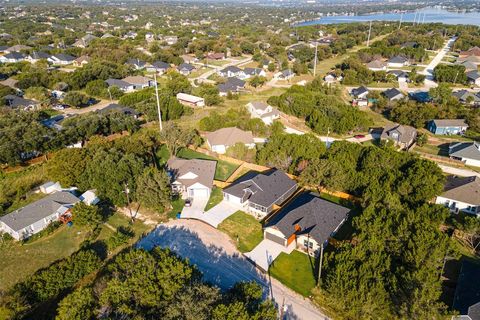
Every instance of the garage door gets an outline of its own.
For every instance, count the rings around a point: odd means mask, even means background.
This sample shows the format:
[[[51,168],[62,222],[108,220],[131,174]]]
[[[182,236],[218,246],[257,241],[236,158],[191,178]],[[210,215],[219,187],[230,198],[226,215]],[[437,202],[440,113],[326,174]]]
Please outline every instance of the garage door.
[[[209,196],[209,190],[205,188],[199,188],[197,189],[190,189],[189,192],[190,196],[197,198],[208,198]]]
[[[284,244],[285,246],[285,239],[276,235],[272,234],[268,232],[265,233],[265,238],[272,241],[277,243],[283,246]]]

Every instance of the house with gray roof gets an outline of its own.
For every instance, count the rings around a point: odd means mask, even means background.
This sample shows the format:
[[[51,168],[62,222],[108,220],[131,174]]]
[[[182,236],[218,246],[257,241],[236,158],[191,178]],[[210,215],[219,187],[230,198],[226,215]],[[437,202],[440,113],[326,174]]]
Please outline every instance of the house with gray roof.
[[[464,134],[468,128],[468,124],[466,123],[464,119],[434,119],[429,122],[427,128],[429,131],[435,134],[440,135]]]
[[[460,316],[456,317],[452,317],[452,320],[480,320],[480,264],[470,260],[463,259],[462,264],[455,291],[453,303],[453,308],[459,312]]]
[[[186,76],[190,75],[190,73],[194,71],[196,67],[191,64],[187,63],[181,63],[177,68],[178,72]]]
[[[442,194],[436,197],[436,204],[440,204],[450,209],[452,212],[457,213],[461,211],[470,214],[476,215],[480,218],[480,178],[475,176],[467,177],[463,177],[449,176],[444,187]]]
[[[27,99],[14,95],[7,95],[3,97],[6,106],[11,108],[14,109],[20,108],[26,110],[35,109],[41,104],[38,102],[33,100]]]
[[[217,87],[219,91],[219,95],[222,96],[227,96],[229,92],[232,93],[239,93],[245,87],[246,83],[245,81],[234,77],[230,78],[228,78],[226,82],[218,84]]]
[[[225,78],[237,77],[241,79],[245,78],[246,76],[244,71],[236,66],[230,66],[218,71],[218,75]]]
[[[98,112],[102,114],[107,114],[113,112],[117,112],[122,113],[122,114],[131,116],[136,119],[140,116],[140,113],[134,109],[129,107],[114,103],[112,103],[101,109],[96,112]]]
[[[118,79],[114,79],[110,78],[105,81],[109,87],[114,86],[118,87],[121,90],[125,92],[131,92],[135,90],[135,86],[132,84],[122,80]]]
[[[53,64],[58,65],[65,65],[72,64],[76,59],[77,58],[70,55],[61,53],[58,54],[50,56],[47,60]]]
[[[137,58],[132,58],[127,60],[126,64],[132,66],[134,69],[139,70],[146,68],[147,64],[148,63]]]
[[[216,167],[216,161],[197,159],[183,159],[174,157],[169,159],[166,166],[168,174],[171,179],[171,184],[172,192],[179,195],[183,198],[209,198],[213,184]]]
[[[246,77],[248,78],[258,76],[266,77],[266,73],[263,69],[259,68],[250,68],[248,67],[243,70],[245,74]]]
[[[464,142],[452,143],[449,147],[449,154],[450,158],[462,161],[463,162],[468,165],[480,167],[480,142]]]
[[[26,57],[26,58],[29,62],[34,63],[38,62],[40,60],[48,60],[51,56],[50,54],[43,52],[35,51]]]
[[[387,69],[387,64],[384,62],[380,60],[373,60],[366,65],[369,70],[374,71],[386,71]]]
[[[394,101],[403,99],[405,97],[403,93],[397,89],[396,88],[392,88],[384,91],[381,93],[390,101]]]
[[[275,169],[268,173],[252,173],[245,175],[223,190],[224,200],[234,205],[238,206],[247,212],[253,214],[258,218],[262,218],[269,214],[278,206],[284,203],[290,196],[294,194],[297,189],[297,183],[282,171]]]
[[[396,124],[390,124],[385,127],[382,132],[381,137],[382,140],[388,140],[393,142],[395,146],[399,147],[400,149],[407,150],[412,146],[417,136],[417,131],[414,127],[404,125]]]
[[[262,120],[266,125],[268,125],[272,124],[275,119],[279,119],[280,115],[279,111],[275,108],[264,102],[258,101],[254,101],[247,104],[246,107],[249,112],[250,113],[252,118],[258,118]]]
[[[470,71],[466,73],[467,79],[470,84],[473,84],[477,86],[480,86],[480,72],[477,70],[473,70],[475,71]]]
[[[469,91],[464,89],[460,90],[459,90],[452,93],[452,96],[456,97],[461,103],[475,105],[480,104],[480,97]]]
[[[16,210],[4,216],[0,217],[0,230],[9,234],[17,240],[23,240],[39,232],[47,227],[50,223],[59,219],[63,215],[68,214],[73,205],[81,200],[71,193],[66,191],[59,191],[45,197],[22,208]]]
[[[334,235],[346,220],[350,209],[323,199],[317,194],[311,192],[300,195],[279,212],[272,217],[266,224],[264,230],[264,238],[272,241],[287,247],[294,244],[296,248],[313,256],[318,256],[322,245],[328,243],[328,239]]]
[[[247,148],[251,149],[255,147],[255,144],[252,132],[250,131],[245,131],[235,127],[229,127],[225,128],[222,128],[213,132],[207,133],[205,137],[208,147],[213,151],[220,154],[225,154],[228,148],[238,143],[245,145]]]
[[[14,63],[18,62],[23,61],[25,60],[27,56],[24,54],[20,52],[11,52],[0,57],[0,62],[3,63]]]
[[[388,67],[398,68],[400,67],[407,66],[409,65],[409,61],[406,57],[402,56],[395,56],[388,60],[387,63]]]
[[[151,64],[152,65],[147,65],[147,66],[146,70],[149,72],[155,72],[159,74],[164,74],[170,67],[171,66],[167,63],[162,61],[156,61]]]

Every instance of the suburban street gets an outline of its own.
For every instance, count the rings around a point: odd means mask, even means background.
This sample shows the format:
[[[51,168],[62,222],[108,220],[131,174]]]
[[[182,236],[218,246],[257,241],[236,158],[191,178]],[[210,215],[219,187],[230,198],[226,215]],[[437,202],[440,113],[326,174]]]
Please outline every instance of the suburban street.
[[[149,250],[156,246],[170,249],[182,257],[187,258],[202,271],[205,280],[210,282],[225,290],[231,287],[238,281],[257,281],[264,289],[265,297],[273,298],[279,310],[283,310],[283,319],[325,320],[329,319],[309,301],[286,287],[278,281],[261,272],[238,251],[227,235],[200,221],[183,219],[171,221],[158,226],[155,230],[139,241],[136,246]]]
[[[201,82],[205,81],[212,75],[218,71],[223,69],[229,66],[240,66],[246,64],[247,64],[252,61],[252,57],[247,57],[247,58],[240,60],[233,61],[222,66],[209,65],[207,66],[213,69],[206,72],[195,78],[191,79],[192,83],[196,80],[200,81]],[[198,66],[198,65],[205,66],[205,64],[196,62],[198,63],[192,63],[194,64]]]
[[[450,50],[457,38],[453,37],[449,39],[445,45],[425,68],[421,73],[422,74],[426,76],[425,83],[424,81],[425,87],[427,89],[438,86],[438,84],[434,81],[433,72],[436,66],[442,61],[445,56]]]

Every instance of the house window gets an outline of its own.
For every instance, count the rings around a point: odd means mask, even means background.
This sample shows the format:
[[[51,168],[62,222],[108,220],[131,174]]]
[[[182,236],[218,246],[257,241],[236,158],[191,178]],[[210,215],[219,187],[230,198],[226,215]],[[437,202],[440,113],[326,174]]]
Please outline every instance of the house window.
[[[309,242],[309,248],[312,249],[313,247],[313,242]]]
[[[308,240],[304,240],[304,247],[306,247],[307,249],[309,242]]]

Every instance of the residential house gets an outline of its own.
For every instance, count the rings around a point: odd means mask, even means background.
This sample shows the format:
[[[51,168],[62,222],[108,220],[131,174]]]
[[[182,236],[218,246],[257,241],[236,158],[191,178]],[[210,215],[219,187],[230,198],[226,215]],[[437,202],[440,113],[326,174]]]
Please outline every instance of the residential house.
[[[73,63],[74,66],[78,67],[82,67],[90,62],[91,58],[89,56],[85,55],[83,55],[76,59]]]
[[[407,72],[400,70],[392,70],[387,73],[390,74],[394,76],[397,80],[399,82],[407,82],[409,81],[409,77]]]
[[[463,162],[468,165],[480,167],[480,142],[474,141],[476,142],[464,142],[452,143],[449,147],[449,154],[450,158],[462,161]]]
[[[460,90],[459,90],[452,93],[452,96],[456,97],[461,103],[475,105],[480,104],[480,97],[471,92],[464,89]]]
[[[73,63],[76,59],[76,58],[70,55],[61,53],[59,54],[53,55],[48,58],[48,61],[53,64],[56,65],[68,65]]]
[[[76,41],[73,45],[75,47],[84,48],[88,47],[88,46],[93,40],[97,39],[97,37],[91,34],[88,34],[84,36]]]
[[[403,67],[409,65],[409,61],[406,57],[402,56],[395,56],[388,60],[387,63],[388,67],[397,68]]]
[[[414,143],[417,136],[417,130],[410,126],[396,124],[392,124],[386,126],[383,130],[381,136],[381,140],[386,140],[393,141],[394,145],[404,150],[408,150]]]
[[[45,229],[51,222],[56,221],[63,215],[68,214],[71,209],[80,199],[75,196],[71,193],[66,191],[59,191],[51,194],[22,208],[16,210],[4,216],[0,217],[0,230],[9,234],[17,240],[23,240]]]
[[[273,123],[273,121],[280,118],[280,114],[279,111],[268,104],[263,102],[255,101],[247,104],[246,106],[251,115],[252,118],[258,118],[262,120],[266,125],[269,125]]]
[[[132,58],[127,60],[126,64],[131,66],[136,70],[141,70],[146,68],[147,64],[146,62],[141,60],[137,58]]]
[[[224,60],[225,58],[225,54],[223,53],[211,53],[207,54],[206,58],[212,60]]]
[[[24,61],[27,57],[26,55],[20,52],[11,52],[1,56],[0,57],[0,62],[3,63],[14,63]]]
[[[263,69],[259,68],[246,68],[243,70],[245,74],[246,79],[247,78],[253,77],[257,76],[266,77],[266,73]]]
[[[183,75],[188,76],[189,74],[195,70],[195,66],[194,66],[191,64],[185,63],[181,63],[177,68],[178,72],[182,74]]]
[[[153,33],[149,32],[148,31],[145,35],[145,39],[147,42],[151,42],[155,40],[155,35]]]
[[[476,70],[475,71],[471,71],[466,73],[467,79],[469,83],[478,86],[480,86],[480,72]]]
[[[223,190],[223,194],[224,200],[241,208],[245,211],[255,215],[258,219],[266,216],[285,202],[288,198],[294,194],[297,189],[297,183],[286,174],[279,170],[275,169],[268,173],[253,173],[245,175]]]
[[[427,91],[416,91],[414,92],[410,92],[409,94],[409,98],[418,102],[425,103],[430,102],[433,100],[429,94],[429,92]]]
[[[26,60],[30,62],[31,63],[35,63],[41,60],[48,60],[51,56],[50,54],[43,52],[34,51],[26,57]]]
[[[39,186],[39,189],[42,193],[47,194],[51,194],[58,191],[62,191],[62,188],[59,182],[54,183],[53,181],[49,181]]]
[[[97,111],[100,113],[103,114],[114,112],[124,113],[122,114],[127,115],[131,116],[136,119],[140,116],[140,113],[134,109],[129,107],[114,103],[112,103]]]
[[[80,195],[79,199],[83,202],[88,205],[95,205],[99,203],[100,201],[100,199],[96,196],[95,191],[96,190],[88,190],[81,195]]]
[[[369,91],[366,87],[362,86],[360,86],[360,87],[352,89],[351,92],[351,94],[354,98],[359,99],[366,99],[368,95]]]
[[[298,249],[307,253],[312,256],[319,256],[322,247],[328,243],[330,237],[334,236],[346,220],[350,209],[323,199],[317,194],[310,192],[301,194],[267,222],[264,229],[264,238],[277,243],[285,247],[293,245]]]
[[[61,123],[65,118],[65,116],[61,114],[50,117],[50,118],[42,120],[41,119],[40,123],[49,128],[58,130],[59,131],[63,129],[63,127],[61,124]]]
[[[457,282],[453,303],[453,309],[459,312],[460,316],[456,316],[452,317],[452,320],[480,320],[480,265],[476,262],[466,259],[462,259],[462,263],[459,276]]]
[[[463,177],[449,176],[443,190],[442,194],[436,197],[435,203],[443,205],[450,209],[452,212],[457,213],[461,211],[465,213],[476,215],[480,218],[480,178],[475,176]]]
[[[15,109],[19,108],[25,110],[30,110],[35,109],[41,104],[38,102],[33,100],[27,99],[14,95],[7,95],[3,97],[6,106]]]
[[[341,81],[342,77],[340,76],[337,77],[337,75],[332,73],[328,73],[324,78],[324,80],[328,85],[335,83],[339,81]]]
[[[274,77],[274,79],[281,80],[287,80],[287,81],[293,78],[296,75],[289,69],[285,69],[287,70],[284,70],[275,74]]]
[[[6,53],[9,53],[18,52],[26,50],[31,50],[32,48],[32,47],[25,45],[23,45],[19,44],[21,45],[16,45],[9,47],[3,51]]]
[[[114,37],[113,35],[109,33],[106,33],[102,35],[101,38],[101,39],[105,39]]]
[[[117,79],[114,79],[110,78],[105,81],[108,85],[109,87],[114,86],[118,87],[118,88],[124,92],[131,92],[135,90],[134,85],[125,81]]]
[[[167,167],[167,171],[171,179],[171,184],[172,192],[179,195],[183,198],[202,198],[209,199],[211,191],[216,168],[216,161],[196,159],[182,159],[174,157],[169,159],[166,166]]]
[[[204,98],[184,93],[178,93],[176,97],[179,102],[185,105],[192,107],[203,107],[205,106],[205,102]]]
[[[173,45],[177,43],[178,41],[178,36],[165,36],[161,39],[169,45]]]
[[[386,71],[387,69],[387,64],[384,62],[380,60],[373,60],[366,65],[369,70],[374,71]]]
[[[404,94],[397,89],[395,88],[384,90],[382,94],[390,101],[394,101],[403,99],[405,97]]]
[[[142,76],[129,76],[121,80],[132,85],[133,85],[134,90],[138,90],[150,87],[154,85],[154,80],[150,78]]]
[[[247,83],[243,80],[236,78],[228,78],[226,82],[224,83],[218,84],[217,87],[219,91],[219,95],[222,96],[227,96],[229,92],[232,93],[238,93],[243,90],[246,84]]]
[[[465,51],[461,51],[459,54],[460,57],[475,56],[480,57],[480,48],[477,46],[471,48],[470,49]]]
[[[155,72],[160,75],[166,73],[170,66],[168,63],[161,61],[156,61],[151,64],[152,65],[147,66],[146,70],[149,72]]]
[[[137,37],[138,33],[133,31],[128,31],[123,37],[123,39],[135,39]]]
[[[218,71],[218,75],[222,77],[227,78],[236,77],[241,79],[246,77],[244,76],[246,76],[243,70],[235,66],[230,66]]]
[[[438,135],[442,135],[463,134],[467,130],[468,126],[464,119],[434,119],[429,122],[427,128],[431,132]]]
[[[478,70],[478,67],[476,63],[468,60],[464,60],[464,61],[457,64],[464,66],[466,72],[474,71]]]
[[[261,62],[261,65],[262,69],[267,70],[269,66],[270,62],[271,61],[267,59],[263,59]]]
[[[221,154],[225,154],[228,148],[238,143],[244,144],[248,148],[255,148],[255,143],[253,137],[252,131],[244,131],[235,127],[229,127],[227,128],[223,128],[216,131],[212,132],[206,134],[206,142],[210,149],[215,152]]]
[[[458,58],[456,62],[458,64],[471,63],[477,66],[480,64],[480,58],[479,56],[475,56],[471,55],[473,56],[462,57]]]

